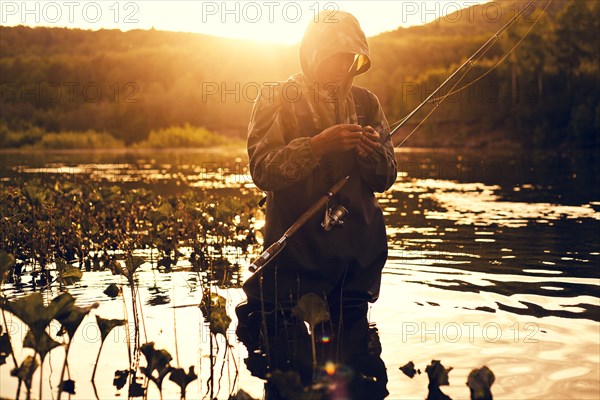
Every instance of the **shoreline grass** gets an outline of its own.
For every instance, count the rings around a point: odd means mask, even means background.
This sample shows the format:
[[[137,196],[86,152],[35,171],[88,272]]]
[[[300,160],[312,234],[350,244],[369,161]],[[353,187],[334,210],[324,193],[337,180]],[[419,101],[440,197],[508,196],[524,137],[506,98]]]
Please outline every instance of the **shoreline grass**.
[[[99,132],[94,130],[78,131],[45,132],[38,128],[30,128],[17,131],[11,131],[4,126],[0,126],[0,152],[36,151],[92,151],[96,150],[127,151],[161,150],[176,149],[189,150],[246,147],[245,139],[238,137],[228,137],[201,127],[196,127],[189,124],[181,126],[173,126],[150,132],[147,138],[140,141],[128,144],[111,133],[105,131]]]

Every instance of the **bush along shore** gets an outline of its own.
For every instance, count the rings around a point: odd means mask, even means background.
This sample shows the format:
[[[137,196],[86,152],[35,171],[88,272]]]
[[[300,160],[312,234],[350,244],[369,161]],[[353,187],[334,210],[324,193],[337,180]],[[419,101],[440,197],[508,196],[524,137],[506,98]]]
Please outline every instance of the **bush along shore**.
[[[146,149],[179,148],[202,148],[227,145],[233,143],[241,143],[240,139],[229,140],[224,136],[201,127],[197,127],[186,124],[182,126],[175,126],[150,131],[147,138],[141,140],[128,145],[116,135],[105,131],[99,132],[92,129],[84,131],[73,131],[47,132],[40,128],[31,126],[18,130],[11,130],[4,124],[0,122],[0,149],[14,149],[33,150],[37,149],[58,150],[85,149],[121,149],[125,148]]]

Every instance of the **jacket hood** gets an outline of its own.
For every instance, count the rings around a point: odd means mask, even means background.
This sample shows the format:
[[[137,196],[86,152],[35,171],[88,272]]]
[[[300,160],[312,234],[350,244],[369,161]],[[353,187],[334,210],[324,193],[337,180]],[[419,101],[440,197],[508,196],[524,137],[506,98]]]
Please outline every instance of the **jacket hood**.
[[[343,11],[321,11],[307,28],[300,46],[300,59],[303,75],[310,82],[317,82],[317,68],[325,59],[338,53],[351,53],[355,54],[354,70],[350,73],[352,77],[366,72],[371,66],[368,43],[357,19],[352,15]]]

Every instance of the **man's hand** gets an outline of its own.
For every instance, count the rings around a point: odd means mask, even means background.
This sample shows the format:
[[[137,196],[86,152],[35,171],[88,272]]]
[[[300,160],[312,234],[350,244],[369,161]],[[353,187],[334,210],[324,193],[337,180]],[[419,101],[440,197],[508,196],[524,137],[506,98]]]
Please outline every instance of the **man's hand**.
[[[380,141],[380,137],[378,133],[370,126],[366,126],[363,130],[364,133],[356,147],[356,151],[359,156],[364,158],[368,156],[377,148],[381,146]]]
[[[361,141],[361,137],[363,136],[363,129],[360,125],[352,124],[338,124],[324,130],[310,139],[311,144],[316,155],[321,156],[332,153],[339,153],[351,150],[357,147]]]

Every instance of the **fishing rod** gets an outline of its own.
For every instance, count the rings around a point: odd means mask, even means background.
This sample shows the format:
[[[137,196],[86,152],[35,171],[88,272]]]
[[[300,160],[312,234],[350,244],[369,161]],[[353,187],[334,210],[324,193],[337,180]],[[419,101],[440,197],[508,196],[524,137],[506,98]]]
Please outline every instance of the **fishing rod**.
[[[349,175],[342,178],[331,187],[328,192],[324,195],[297,219],[284,233],[281,238],[269,246],[258,258],[253,261],[249,267],[250,272],[257,273],[280,253],[286,245],[288,239],[296,232],[325,205],[333,196],[339,192],[348,181],[350,177]],[[448,77],[445,81],[408,115],[400,121],[396,127],[386,136],[382,143],[386,142],[419,111],[427,104],[466,67],[472,67],[474,60],[483,56],[489,49],[494,42],[498,40],[499,36],[511,27],[522,14],[536,2],[532,0],[492,36],[474,53]],[[441,100],[435,102],[435,106],[421,123],[402,141],[398,147],[405,143],[408,139],[451,93],[467,74],[465,72],[462,77],[458,80],[451,89],[449,94],[442,96]]]
[[[398,124],[387,136],[384,140],[384,144],[388,140],[409,120],[428,103],[456,76],[466,67],[472,65],[475,59],[483,55],[494,42],[497,41],[500,35],[514,24],[514,23],[528,8],[534,4],[534,1],[532,0],[518,13],[512,18],[498,31],[491,37],[457,69],[433,92]]]
[[[434,109],[448,97],[462,91],[476,83],[488,75],[506,60],[519,46],[531,32],[539,22],[542,17],[547,11],[553,0],[548,0],[543,10],[531,26],[509,51],[494,65],[485,72],[467,84],[455,90],[454,90],[462,78],[456,83],[450,91],[443,96],[441,100],[435,98],[437,90],[417,108],[421,108],[426,103],[432,103],[435,105]],[[498,39],[500,35],[510,27],[511,20],[493,36],[468,60],[460,67],[456,70],[454,75],[463,68],[468,65],[470,67],[484,55],[487,49],[484,51],[487,45],[490,45]],[[416,113],[412,112],[389,126],[397,126],[388,137],[390,137],[412,117]],[[425,121],[432,113],[431,111],[418,125],[415,129],[406,136],[402,142],[394,147],[401,147]],[[525,6],[521,12],[514,17],[514,19],[518,18],[525,10],[535,2],[532,0]],[[454,77],[450,76],[438,89],[442,87]]]

